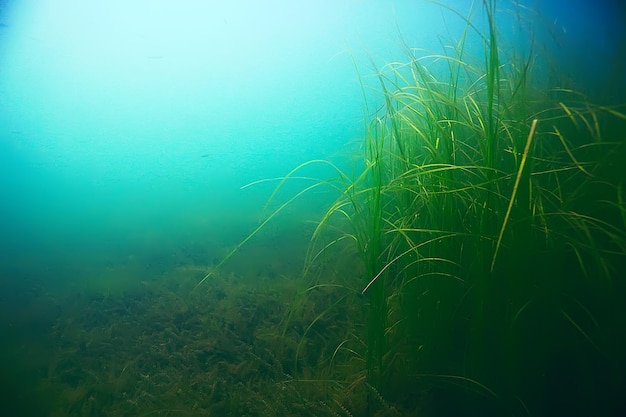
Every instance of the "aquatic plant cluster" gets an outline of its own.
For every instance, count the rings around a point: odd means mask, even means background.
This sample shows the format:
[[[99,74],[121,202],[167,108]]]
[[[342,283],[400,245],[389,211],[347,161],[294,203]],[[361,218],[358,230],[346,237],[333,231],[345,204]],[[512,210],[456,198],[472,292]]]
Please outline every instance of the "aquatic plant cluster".
[[[588,95],[562,84],[546,86],[545,64],[532,47],[525,55],[506,46],[498,32],[495,1],[483,1],[479,14],[487,20],[486,30],[480,30],[472,17],[461,16],[467,27],[457,43],[435,55],[405,45],[406,60],[376,67],[377,89],[385,104],[370,115],[363,150],[363,171],[355,176],[338,170],[335,186],[341,194],[323,217],[314,236],[307,270],[332,259],[334,251],[358,255],[363,274],[357,282],[314,274],[313,288],[334,286],[349,303],[367,296],[367,318],[362,324],[364,329],[339,343],[336,351],[354,355],[351,360],[363,362],[364,378],[377,394],[368,396],[373,404],[379,396],[402,410],[428,409],[430,415],[569,415],[621,415],[626,409],[620,393],[626,385],[626,362],[621,354],[626,346],[625,288],[626,214],[623,162],[626,116],[619,106],[596,105]],[[483,49],[482,56],[472,56],[466,47],[469,38],[478,38]],[[363,88],[373,87],[363,76]],[[367,407],[363,415],[375,415]]]

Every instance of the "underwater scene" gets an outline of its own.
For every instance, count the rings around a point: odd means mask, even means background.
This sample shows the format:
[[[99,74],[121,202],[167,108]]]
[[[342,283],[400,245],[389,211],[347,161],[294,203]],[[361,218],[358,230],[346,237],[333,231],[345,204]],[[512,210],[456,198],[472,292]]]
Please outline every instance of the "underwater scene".
[[[263,417],[626,416],[626,32],[626,6],[613,0],[315,0],[150,1],[8,0],[0,3],[0,416],[5,417]]]

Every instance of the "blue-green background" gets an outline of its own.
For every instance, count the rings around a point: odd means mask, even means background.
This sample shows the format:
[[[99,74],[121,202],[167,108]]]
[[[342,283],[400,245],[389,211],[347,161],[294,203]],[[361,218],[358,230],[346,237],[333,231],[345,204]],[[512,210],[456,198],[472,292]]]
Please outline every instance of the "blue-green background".
[[[256,180],[281,176],[309,159],[330,158],[350,172],[352,155],[357,154],[367,115],[356,67],[367,85],[374,86],[370,59],[379,64],[403,59],[400,34],[409,46],[439,52],[442,44],[450,44],[460,35],[464,22],[438,5],[422,1],[206,1],[159,2],[127,1],[86,2],[71,0],[14,1],[3,2],[0,12],[0,219],[2,282],[32,280],[49,284],[88,280],[99,266],[129,262],[139,265],[166,262],[179,248],[192,242],[209,265],[256,225],[273,184],[268,183],[241,190],[241,186]],[[566,5],[554,0],[527,4],[537,29],[536,49],[550,48],[553,66],[563,71],[563,76],[593,87],[596,92],[609,92],[610,79],[623,73],[624,30],[618,3],[578,0]],[[520,21],[510,3],[498,2],[500,27],[505,37],[515,40]],[[295,218],[313,218],[325,200],[319,194],[301,205]],[[448,4],[466,16],[472,8],[470,1],[455,1]],[[371,108],[378,106],[375,90],[367,90]],[[480,54],[481,46],[475,38],[468,46]],[[329,177],[331,172],[311,172],[320,177]]]

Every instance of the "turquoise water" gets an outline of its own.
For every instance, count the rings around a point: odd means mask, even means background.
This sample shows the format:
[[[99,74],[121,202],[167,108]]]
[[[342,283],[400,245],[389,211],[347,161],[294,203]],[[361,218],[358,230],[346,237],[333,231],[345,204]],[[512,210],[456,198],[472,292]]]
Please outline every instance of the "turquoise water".
[[[373,83],[369,56],[380,63],[401,59],[399,32],[409,45],[436,51],[440,42],[458,37],[464,22],[433,4],[404,1],[387,3],[348,1],[291,5],[274,1],[262,5],[244,1],[212,6],[191,2],[185,7],[162,4],[149,9],[124,2],[87,6],[69,1],[36,3],[9,2],[2,8],[2,72],[0,80],[2,182],[5,198],[2,210],[5,251],[27,262],[30,256],[59,259],[69,252],[87,257],[114,249],[120,257],[141,247],[147,238],[164,245],[181,238],[233,240],[230,228],[239,228],[238,239],[261,214],[260,210],[271,189],[269,185],[240,190],[241,186],[256,180],[279,177],[309,159],[329,158],[350,169],[350,160],[364,131],[365,107],[353,59],[370,87]],[[620,34],[609,19],[617,14],[582,4],[564,13],[547,4],[543,20],[553,23],[552,34],[565,48],[554,60],[571,60],[577,67],[563,66],[572,78],[593,70],[594,81],[609,78],[620,63],[611,62]],[[579,60],[573,53],[587,48],[592,59]],[[368,91],[374,109],[380,103],[374,91]],[[451,4],[466,15],[468,4]]]
[[[4,355],[18,366],[3,365],[2,400],[8,403],[8,415],[27,415],[19,410],[38,394],[57,406],[54,415],[105,415],[86,405],[95,394],[82,394],[73,406],[38,381],[55,379],[44,357],[58,351],[59,321],[78,320],[88,306],[114,309],[98,296],[130,291],[132,300],[142,300],[142,284],[184,278],[186,287],[199,280],[281,203],[311,180],[290,180],[270,206],[264,206],[278,180],[300,164],[313,159],[330,159],[348,174],[359,169],[360,146],[367,120],[382,103],[371,65],[404,59],[400,34],[408,46],[437,51],[461,35],[465,24],[456,14],[433,3],[417,1],[312,1],[154,2],[5,1],[0,7],[0,301]],[[617,2],[570,2],[565,11],[557,0],[527,4],[542,31],[537,32],[537,48],[549,48],[552,68],[600,101],[617,102],[624,91],[624,11]],[[223,266],[223,273],[248,281],[293,278],[300,274],[312,225],[337,194],[332,188],[320,188],[300,199]],[[516,40],[518,24],[527,25],[516,13],[502,13],[502,36]],[[328,166],[310,166],[298,175],[326,180],[336,175]],[[468,38],[468,54],[483,52],[478,38]],[[471,1],[450,2],[461,15],[469,13]],[[32,415],[47,415],[44,407],[33,407]],[[497,8],[507,11],[513,6],[501,1]],[[85,294],[89,301],[74,299],[75,294]],[[36,366],[29,367],[30,356],[37,356]],[[476,24],[483,29],[486,23],[477,16]],[[79,383],[64,381],[75,390]],[[520,52],[529,46],[519,42]],[[75,311],[62,310],[65,303]],[[149,302],[164,300],[155,295]],[[206,312],[218,316],[221,310]]]

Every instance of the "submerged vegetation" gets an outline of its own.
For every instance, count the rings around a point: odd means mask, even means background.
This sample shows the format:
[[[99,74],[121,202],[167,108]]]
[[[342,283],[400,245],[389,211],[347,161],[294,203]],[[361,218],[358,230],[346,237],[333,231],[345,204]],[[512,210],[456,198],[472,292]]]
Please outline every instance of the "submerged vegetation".
[[[202,271],[199,266],[186,265],[172,269],[163,276],[143,282],[136,288],[110,294],[90,291],[59,295],[47,295],[49,309],[53,314],[45,359],[36,363],[40,381],[36,390],[48,399],[38,402],[42,411],[29,413],[22,408],[15,415],[80,416],[310,416],[332,412],[338,405],[322,402],[327,396],[320,386],[293,380],[288,376],[293,369],[292,357],[300,338],[281,338],[280,323],[300,281],[276,277],[255,277],[245,280],[233,275],[218,275],[199,291],[191,291]],[[307,353],[307,361],[300,366],[309,373],[324,359],[324,348],[316,348]],[[338,339],[343,326],[327,328],[324,335],[314,337],[316,346],[323,346],[325,339]],[[303,328],[314,319],[316,309],[312,309],[292,324]],[[322,306],[327,301],[317,298]]]
[[[338,302],[328,307],[311,325],[343,304],[358,305],[367,298],[365,321],[353,323],[355,330],[337,344],[332,362],[360,363],[361,370],[345,379],[364,382],[371,390],[363,415],[375,415],[381,399],[411,415],[419,409],[433,415],[618,415],[625,407],[620,393],[626,383],[626,363],[621,353],[626,346],[626,312],[623,305],[626,234],[623,157],[626,116],[618,107],[597,105],[583,93],[559,84],[546,86],[547,68],[531,47],[525,55],[505,47],[497,29],[495,1],[484,1],[475,16],[463,17],[465,30],[455,44],[434,55],[405,46],[406,61],[387,64],[376,69],[377,89],[384,103],[375,113],[368,110],[362,172],[352,176],[337,169],[336,187],[341,195],[327,211],[314,234],[306,270],[313,281],[305,296],[296,303],[292,317],[307,303],[306,295],[323,289],[337,292]],[[327,273],[329,262],[347,263],[363,273],[360,279]],[[481,56],[475,57],[468,49],[469,40],[482,46]],[[310,162],[289,173],[291,178]],[[363,89],[373,87],[362,78]],[[485,31],[475,22],[484,19]]]

